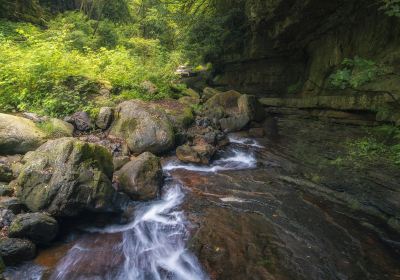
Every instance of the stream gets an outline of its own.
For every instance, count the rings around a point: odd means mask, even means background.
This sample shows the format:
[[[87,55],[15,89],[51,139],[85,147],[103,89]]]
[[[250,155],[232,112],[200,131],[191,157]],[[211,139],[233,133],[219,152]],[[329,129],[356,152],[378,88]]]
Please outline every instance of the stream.
[[[374,227],[383,227],[378,219],[366,213],[352,209],[338,201],[334,193],[321,186],[302,179],[294,173],[298,168],[292,158],[288,158],[273,149],[267,141],[250,139],[245,135],[230,135],[230,145],[218,151],[215,159],[208,167],[181,163],[174,156],[163,159],[163,168],[166,179],[160,199],[148,202],[132,202],[132,211],[127,211],[127,221],[121,223],[115,222],[103,227],[85,227],[79,231],[69,233],[63,241],[50,248],[42,250],[34,261],[15,268],[9,268],[6,273],[8,280],[109,280],[114,279],[145,280],[270,279],[288,280],[297,279],[351,280],[356,279],[400,279],[400,264],[396,236],[383,236],[381,232],[373,231]]]
[[[50,273],[37,264],[28,263],[17,268],[11,268],[5,273],[9,279],[28,279],[37,280],[41,279],[58,280],[82,279],[93,280],[103,279],[108,280],[118,279],[123,280],[159,280],[163,279],[176,280],[205,280],[210,279],[193,253],[185,247],[190,236],[189,230],[190,224],[181,206],[184,201],[187,190],[184,185],[170,174],[171,171],[184,170],[197,172],[203,176],[220,171],[239,170],[255,168],[257,163],[254,152],[250,148],[261,147],[256,141],[244,138],[230,138],[232,143],[240,144],[243,148],[232,147],[220,152],[218,159],[208,166],[201,166],[181,163],[175,159],[167,161],[163,166],[164,173],[166,177],[162,192],[161,198],[155,201],[136,203],[134,213],[127,224],[108,226],[104,228],[84,228],[85,233],[78,237],[71,235],[74,244],[57,263]]]

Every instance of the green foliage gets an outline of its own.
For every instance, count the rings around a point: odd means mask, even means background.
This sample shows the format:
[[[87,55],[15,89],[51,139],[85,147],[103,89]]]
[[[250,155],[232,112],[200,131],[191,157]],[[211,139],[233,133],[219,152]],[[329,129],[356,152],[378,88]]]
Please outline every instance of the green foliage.
[[[347,145],[349,153],[349,159],[353,162],[369,162],[373,161],[378,157],[385,158],[395,164],[400,166],[400,130],[398,127],[386,125],[369,130],[369,135],[358,140],[352,141],[347,142]]]
[[[85,109],[91,111],[96,105],[93,100],[98,91],[101,81],[108,81],[114,87],[115,99],[127,97],[140,98],[148,100],[169,97],[171,93],[170,86],[175,77],[174,72],[182,60],[180,53],[165,50],[158,40],[135,37],[125,37],[124,29],[106,20],[98,22],[89,19],[78,12],[62,14],[50,22],[46,30],[27,23],[13,23],[5,21],[0,21],[0,107],[4,110],[26,110],[54,116],[67,115],[77,110]],[[156,95],[150,95],[141,89],[139,85],[146,80],[153,82],[160,89]],[[123,92],[122,97],[118,97],[119,92]]]
[[[382,4],[382,5],[380,9],[385,11],[385,13],[389,16],[400,17],[400,0],[381,0]]]
[[[333,87],[342,89],[349,88],[357,88],[375,79],[381,75],[386,74],[387,70],[383,65],[379,65],[372,61],[357,56],[352,59],[344,59],[339,69],[334,73],[330,77],[330,82]]]

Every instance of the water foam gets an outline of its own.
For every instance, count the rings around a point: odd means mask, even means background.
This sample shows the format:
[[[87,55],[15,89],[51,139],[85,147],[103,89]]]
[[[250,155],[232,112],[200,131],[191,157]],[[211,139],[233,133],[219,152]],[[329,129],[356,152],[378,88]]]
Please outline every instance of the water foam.
[[[257,164],[257,161],[253,152],[249,151],[242,151],[238,149],[233,149],[230,151],[232,155],[219,159],[215,161],[209,166],[204,166],[192,164],[183,164],[177,161],[172,161],[165,164],[163,168],[166,171],[171,171],[181,169],[198,172],[213,172],[233,170],[239,170],[255,168]]]
[[[112,226],[102,229],[90,228],[88,232],[107,233],[114,233],[121,232],[123,235],[123,240],[120,246],[123,250],[124,262],[117,275],[106,277],[103,276],[99,279],[158,280],[164,279],[185,280],[204,280],[209,279],[202,269],[197,259],[191,252],[186,249],[186,242],[189,236],[187,229],[188,223],[183,211],[177,209],[182,203],[184,198],[184,194],[180,185],[176,184],[171,184],[164,187],[166,190],[161,200],[150,203],[145,203],[137,207],[135,218],[131,223],[123,226]],[[76,246],[71,249],[58,266],[53,278],[59,280],[68,279],[68,271],[73,270],[73,266],[80,258],[80,254],[85,254],[83,247],[80,251]]]

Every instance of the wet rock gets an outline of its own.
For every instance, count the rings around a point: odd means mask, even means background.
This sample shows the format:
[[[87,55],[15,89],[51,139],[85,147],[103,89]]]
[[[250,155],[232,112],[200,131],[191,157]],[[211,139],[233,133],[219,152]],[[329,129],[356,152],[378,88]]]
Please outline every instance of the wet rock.
[[[116,193],[111,184],[113,169],[112,156],[106,149],[98,145],[84,142],[71,138],[63,138],[49,141],[33,152],[25,156],[24,161],[26,162],[16,182],[17,195],[28,207],[33,212],[45,211],[56,217],[61,216],[74,216],[84,211],[104,212],[115,211],[117,206],[112,203]]]
[[[113,120],[113,116],[114,112],[113,108],[109,107],[102,107],[100,110],[99,114],[96,121],[96,126],[104,130],[108,129],[111,124]]]
[[[45,141],[45,134],[37,127],[33,121],[27,119],[6,114],[0,114],[0,154],[23,154],[29,151],[35,150],[38,147]]]
[[[259,121],[257,122],[264,120],[265,116],[265,111],[262,105],[255,96],[251,95],[248,95],[244,94],[238,99],[238,103],[239,113],[247,115],[249,117],[250,121]]]
[[[0,196],[12,196],[14,193],[14,189],[10,186],[6,184],[2,183],[0,183]]]
[[[252,128],[250,129],[249,130],[249,136],[256,138],[260,138],[264,137],[266,133],[265,132],[264,128]]]
[[[134,154],[139,154],[147,151],[158,154],[171,150],[174,146],[174,133],[172,125],[165,114],[159,110],[150,106],[144,102],[136,100],[134,101],[127,101],[122,103],[116,108],[115,119],[110,131],[110,135],[124,139],[128,146],[130,151]]]
[[[219,121],[221,128],[224,132],[233,132],[242,130],[248,124],[250,120],[247,114],[241,114],[236,116],[220,119]]]
[[[15,265],[25,261],[28,261],[34,258],[36,254],[36,248],[35,244],[28,240],[23,239],[11,238],[4,238],[0,240],[0,254],[4,261],[5,265]]]
[[[176,154],[179,160],[183,162],[189,163],[204,164],[209,164],[210,160],[214,154],[215,154],[216,150],[212,145],[207,144],[203,144],[194,146],[185,145],[181,146],[176,149]]]
[[[15,215],[11,210],[3,208],[0,208],[0,229],[1,229],[5,227],[9,227],[14,219],[15,217]]]
[[[0,161],[0,182],[9,182],[14,179],[13,173],[11,167],[7,164]]]
[[[18,214],[26,210],[26,205],[21,202],[18,198],[14,197],[1,197],[0,200],[0,207],[10,210],[15,214]]]
[[[114,157],[113,159],[114,171],[116,171],[120,170],[123,166],[129,162],[130,162],[130,157],[126,156],[120,156],[118,157]]]
[[[73,125],[77,130],[82,131],[87,131],[93,128],[89,115],[85,112],[77,112],[70,116],[65,118],[64,121],[65,121]]]
[[[119,189],[130,196],[133,200],[150,200],[156,198],[159,192],[163,179],[161,164],[159,158],[149,152],[145,152],[124,166],[116,174],[117,180],[119,184]]]
[[[58,224],[56,220],[47,214],[43,213],[29,213],[17,215],[10,225],[9,230],[9,237],[20,238],[26,238],[32,241],[37,244],[49,244],[57,236],[58,230]]]

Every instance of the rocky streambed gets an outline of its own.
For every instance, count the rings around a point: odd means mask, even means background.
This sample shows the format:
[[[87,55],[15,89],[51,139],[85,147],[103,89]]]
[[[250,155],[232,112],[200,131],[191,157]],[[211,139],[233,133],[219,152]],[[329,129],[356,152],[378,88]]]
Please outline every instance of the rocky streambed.
[[[96,124],[101,131],[94,133],[83,132],[89,125],[85,116],[79,113],[67,120],[75,126],[74,138],[49,138],[44,131],[28,121],[23,121],[24,128],[29,127],[29,141],[13,141],[25,137],[20,130],[11,130],[0,142],[0,147],[9,154],[30,150],[25,156],[4,156],[1,166],[2,180],[7,181],[2,188],[1,213],[2,236],[0,250],[7,267],[4,277],[8,279],[398,279],[400,274],[399,201],[399,169],[382,159],[364,166],[338,165],[338,159],[345,154],[345,139],[363,138],[364,130],[357,126],[341,125],[315,120],[270,115],[265,118],[262,108],[255,98],[232,91],[223,93],[207,88],[201,97],[193,94],[181,100],[150,103],[127,101],[115,108],[103,109]],[[190,121],[186,103],[197,102],[203,104],[202,112]],[[0,115],[10,122],[17,118]],[[21,148],[14,149],[21,142]]]

